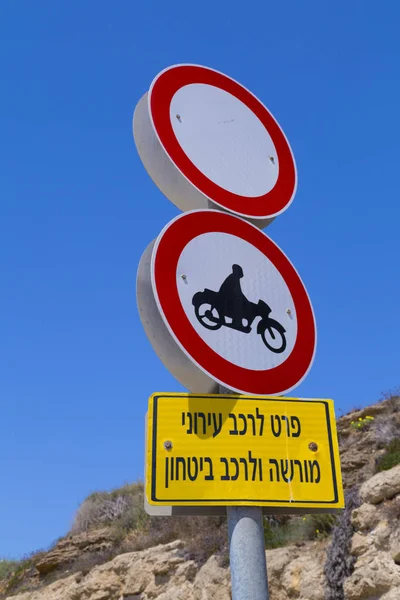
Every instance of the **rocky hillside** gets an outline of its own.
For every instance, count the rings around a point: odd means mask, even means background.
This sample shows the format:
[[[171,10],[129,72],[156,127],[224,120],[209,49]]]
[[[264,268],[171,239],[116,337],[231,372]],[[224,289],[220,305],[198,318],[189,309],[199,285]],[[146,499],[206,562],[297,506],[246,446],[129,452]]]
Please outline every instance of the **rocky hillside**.
[[[108,493],[93,494],[83,503],[77,514],[70,534],[59,540],[48,552],[40,552],[0,573],[0,597],[20,600],[228,600],[230,596],[230,581],[226,543],[226,524],[223,518],[147,518],[142,509],[142,487],[138,484]],[[400,600],[400,397],[395,395],[367,408],[353,412],[338,419],[338,427],[342,467],[348,507],[340,517],[321,515],[302,517],[282,517],[265,521],[270,600]]]

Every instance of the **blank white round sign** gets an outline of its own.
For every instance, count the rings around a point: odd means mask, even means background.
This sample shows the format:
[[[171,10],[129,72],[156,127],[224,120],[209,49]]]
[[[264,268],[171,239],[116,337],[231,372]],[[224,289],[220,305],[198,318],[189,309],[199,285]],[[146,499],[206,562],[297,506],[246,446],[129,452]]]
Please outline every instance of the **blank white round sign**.
[[[179,89],[172,98],[170,109],[171,123],[178,142],[188,157],[200,171],[221,188],[244,197],[258,197],[268,193],[276,185],[279,169],[279,162],[275,146],[267,130],[260,120],[249,107],[236,97],[220,88],[205,84],[190,84]]]

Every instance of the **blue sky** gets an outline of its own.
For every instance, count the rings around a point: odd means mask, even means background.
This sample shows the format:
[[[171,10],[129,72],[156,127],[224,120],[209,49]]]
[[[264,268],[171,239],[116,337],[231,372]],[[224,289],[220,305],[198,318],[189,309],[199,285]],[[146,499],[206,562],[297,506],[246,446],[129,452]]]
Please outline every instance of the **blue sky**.
[[[399,235],[400,44],[398,35],[399,5],[393,0],[378,6],[369,0],[259,2],[165,2],[16,0],[0,4],[1,93],[0,98],[0,320],[0,474],[0,556],[13,557],[44,547],[67,531],[78,505],[90,491],[111,488],[143,476],[143,432],[147,398],[152,392],[183,390],[157,359],[142,330],[135,303],[135,272],[143,249],[178,212],[149,179],[137,155],[131,133],[132,110],[156,74],[166,66],[181,62],[202,63],[231,75],[255,92],[278,118],[293,148],[299,173],[299,189],[292,205],[267,231],[293,261],[308,289],[316,314],[319,338],[316,360],[308,378],[294,393],[302,396],[335,398],[337,413],[376,401],[384,391],[399,385]]]

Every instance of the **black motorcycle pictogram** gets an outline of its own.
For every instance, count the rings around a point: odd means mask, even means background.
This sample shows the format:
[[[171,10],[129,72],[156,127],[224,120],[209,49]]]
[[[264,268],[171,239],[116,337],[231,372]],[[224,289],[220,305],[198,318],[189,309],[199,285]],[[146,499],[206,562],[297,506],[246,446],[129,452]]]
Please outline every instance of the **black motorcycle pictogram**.
[[[268,349],[275,353],[281,353],[285,351],[287,344],[285,334],[286,330],[279,322],[269,316],[272,310],[262,299],[257,303],[250,302],[243,293],[240,284],[240,280],[243,276],[243,270],[241,266],[234,264],[231,273],[222,284],[218,292],[206,288],[203,292],[198,292],[193,296],[192,301],[197,319],[206,329],[217,330],[223,326],[232,328],[246,334],[250,333],[252,329],[252,324],[256,317],[261,317],[257,325],[257,334],[260,334],[263,342]],[[226,320],[231,318],[231,322]]]

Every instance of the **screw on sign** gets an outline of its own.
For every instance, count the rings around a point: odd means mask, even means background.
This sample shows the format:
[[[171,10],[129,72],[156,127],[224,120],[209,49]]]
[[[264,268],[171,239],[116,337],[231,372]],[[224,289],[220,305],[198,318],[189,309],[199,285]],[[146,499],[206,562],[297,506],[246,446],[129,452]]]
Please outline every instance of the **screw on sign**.
[[[137,286],[138,307],[144,328],[156,352],[167,367],[190,392],[216,393],[219,385],[241,393],[261,395],[279,395],[291,390],[303,380],[310,368],[314,358],[316,342],[316,327],[312,308],[306,289],[293,265],[280,249],[258,228],[242,219],[219,211],[201,210],[184,213],[170,222],[146,251],[139,266]]]
[[[183,211],[206,208],[220,208],[249,219],[262,228],[289,206],[295,194],[297,183],[296,166],[290,146],[277,121],[257,97],[235,80],[215,70],[200,65],[174,65],[159,73],[136,107],[133,123],[134,138],[140,156],[150,176],[167,197]]]

